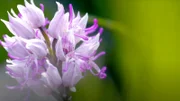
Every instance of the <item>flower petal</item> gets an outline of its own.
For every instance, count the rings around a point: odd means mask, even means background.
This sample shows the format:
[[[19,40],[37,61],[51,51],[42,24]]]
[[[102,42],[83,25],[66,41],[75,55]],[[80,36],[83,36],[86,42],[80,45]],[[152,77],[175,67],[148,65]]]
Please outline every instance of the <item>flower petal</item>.
[[[43,11],[39,8],[35,6],[32,0],[31,1],[32,4],[29,3],[25,0],[24,3],[25,1],[25,6],[27,7],[21,6],[23,5],[18,5],[17,7],[19,11],[22,15],[22,16],[24,19],[25,20],[30,24],[31,24],[32,27],[37,28],[41,27],[45,25],[45,19]]]
[[[46,78],[48,84],[53,90],[57,90],[57,89],[62,83],[62,81],[59,73],[56,67],[55,67],[50,63],[48,61],[48,64],[47,71],[43,73],[42,74],[43,77]]]
[[[46,86],[43,81],[42,81],[38,79],[36,80],[29,80],[27,84],[29,88],[30,88],[38,95],[43,96],[50,95],[51,94],[51,90],[50,87]]]
[[[65,70],[63,73],[62,81],[63,79],[63,85],[66,87],[73,87],[77,84],[79,80],[83,78],[82,74],[79,67],[78,66],[75,62],[68,62],[67,66],[68,64],[68,68],[66,72]]]
[[[6,35],[4,35],[4,38],[5,42],[1,42],[2,46],[7,50],[9,55],[13,57],[15,57],[19,59],[26,58],[24,57],[28,56],[28,52],[25,47],[25,43],[21,38],[17,37],[10,37]]]
[[[58,38],[58,34],[59,35],[61,31],[60,32],[62,26],[63,27],[64,26],[62,22],[63,21],[64,7],[58,2],[56,2],[58,6],[58,10],[55,14],[53,18],[50,23],[48,30],[49,35],[50,35],[55,38]]]
[[[86,13],[81,19],[79,23],[77,24],[83,29],[85,29],[87,24],[88,18],[88,13]]]
[[[76,50],[76,52],[82,55],[87,56],[91,56],[98,48],[100,44],[99,41],[100,34],[97,34],[96,36],[90,39],[86,42],[83,42],[82,45],[79,46]]]
[[[59,60],[64,61],[65,59],[65,55],[63,51],[62,40],[63,39],[59,38],[56,44],[56,55]]]
[[[30,27],[32,26],[30,26],[21,19],[15,15],[13,10],[10,11],[14,13],[12,14],[16,16],[16,18],[12,17],[10,13],[8,11],[9,21],[11,28],[9,29],[13,34],[14,32],[16,36],[17,35],[27,39],[34,38],[35,37],[35,33],[33,29]]]
[[[41,40],[37,39],[32,39],[27,41],[26,48],[31,52],[38,58],[40,59],[46,56],[47,54],[47,47],[45,43]]]

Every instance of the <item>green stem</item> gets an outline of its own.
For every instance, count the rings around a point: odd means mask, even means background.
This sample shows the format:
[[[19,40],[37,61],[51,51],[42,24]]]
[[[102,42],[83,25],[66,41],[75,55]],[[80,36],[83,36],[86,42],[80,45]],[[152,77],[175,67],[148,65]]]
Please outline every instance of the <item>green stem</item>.
[[[45,40],[47,45],[47,47],[49,51],[50,55],[54,57],[55,55],[55,54],[52,49],[51,47],[51,43],[48,36],[47,35],[43,28],[40,28],[40,29]]]

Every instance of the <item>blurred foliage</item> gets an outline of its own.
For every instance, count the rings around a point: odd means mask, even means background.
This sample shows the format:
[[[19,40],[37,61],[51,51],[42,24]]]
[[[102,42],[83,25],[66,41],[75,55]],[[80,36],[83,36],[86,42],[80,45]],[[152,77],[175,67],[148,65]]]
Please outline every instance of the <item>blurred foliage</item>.
[[[98,78],[87,75],[87,78],[82,80],[77,86],[77,92],[73,94],[73,101],[180,101],[180,97],[179,93],[180,89],[180,68],[180,52],[179,43],[180,33],[179,29],[180,21],[180,1],[176,0],[59,0],[65,7],[68,11],[68,4],[72,3],[76,12],[79,11],[84,13],[87,12],[91,15],[99,18],[100,25],[104,27],[105,31],[102,36],[103,40],[102,45],[100,50],[105,49],[107,53],[105,57],[104,63],[101,62],[104,60],[98,61],[100,65],[107,65],[108,69],[108,78],[104,80],[99,80]],[[16,7],[17,4],[23,4],[23,0],[8,0],[4,1],[0,1],[0,19],[7,19],[7,15],[6,11],[12,8],[17,10]],[[55,0],[34,0],[37,4],[41,2],[45,4],[45,12],[47,17],[52,18],[56,8]],[[0,23],[0,32],[1,36],[6,33],[10,34],[7,29],[3,23]],[[3,62],[6,57],[6,52],[1,47],[0,52],[1,56],[0,61]],[[92,18],[90,18],[90,23],[92,23]]]
[[[179,85],[180,85],[180,73],[179,65],[180,67],[179,49],[180,49],[178,45],[180,41],[178,40],[180,31],[179,30],[179,24],[180,18],[179,14],[180,8],[180,2],[173,0],[114,0],[112,8],[113,9],[119,10],[113,14],[114,18],[123,23],[128,27],[128,31],[127,36],[123,37],[121,41],[122,43],[122,47],[118,46],[117,50],[121,50],[123,55],[117,57],[122,60],[122,64],[118,64],[124,68],[116,68],[123,73],[124,82],[123,83],[125,91],[123,94],[126,101],[180,101],[179,91],[180,89]],[[118,63],[119,59],[116,59],[116,63]]]

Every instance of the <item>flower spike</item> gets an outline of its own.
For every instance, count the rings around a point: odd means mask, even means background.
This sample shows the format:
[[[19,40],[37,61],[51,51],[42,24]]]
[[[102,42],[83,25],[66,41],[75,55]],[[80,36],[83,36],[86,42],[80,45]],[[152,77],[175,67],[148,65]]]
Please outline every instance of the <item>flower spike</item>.
[[[65,100],[70,99],[69,91],[76,92],[76,85],[80,80],[84,78],[87,71],[90,71],[93,75],[103,79],[107,77],[106,72],[107,67],[100,68],[94,61],[106,53],[103,51],[97,54],[96,54],[101,42],[101,35],[103,32],[103,28],[99,28],[99,30],[97,34],[93,36],[88,35],[94,32],[98,29],[98,20],[94,18],[94,24],[90,27],[86,28],[88,20],[88,13],[81,17],[79,12],[75,16],[74,10],[72,4],[69,4],[69,12],[65,12],[63,5],[56,1],[57,6],[57,10],[53,18],[50,20],[44,16],[44,5],[40,3],[40,9],[36,6],[33,0],[28,1],[24,0],[25,5],[18,5],[17,7],[20,13],[16,14],[11,8],[11,12],[8,12],[9,21],[1,20],[6,26],[13,35],[14,36],[3,35],[4,41],[0,41],[0,45],[5,48],[8,53],[9,60],[7,58],[6,73],[13,78],[20,84],[16,86],[8,86],[8,88],[13,89],[22,89],[27,87],[39,95],[43,96],[50,95],[57,95]]]

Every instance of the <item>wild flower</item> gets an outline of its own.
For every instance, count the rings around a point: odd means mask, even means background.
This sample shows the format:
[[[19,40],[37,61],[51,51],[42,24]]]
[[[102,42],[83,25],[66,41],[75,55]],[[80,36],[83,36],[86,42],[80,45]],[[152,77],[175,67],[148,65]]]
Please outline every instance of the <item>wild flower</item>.
[[[73,8],[71,4],[69,6],[69,12],[65,12],[63,5],[56,1],[58,9],[54,16],[50,22],[44,15],[44,5],[40,3],[40,9],[34,4],[33,0],[30,1],[30,3],[25,0],[25,6],[21,5],[17,6],[19,12],[18,16],[11,8],[11,12],[12,13],[8,12],[9,21],[0,20],[5,24],[9,30],[14,36],[3,35],[4,41],[1,41],[1,44],[5,49],[8,53],[9,59],[7,59],[6,72],[8,74],[13,78],[17,80],[19,84],[18,86],[8,87],[12,89],[17,88],[23,89],[21,88],[27,87],[31,88],[33,91],[39,95],[47,95],[51,94],[57,98],[61,98],[65,100],[69,99],[68,91],[76,91],[75,87],[78,82],[83,78],[85,72],[90,71],[93,75],[97,76],[103,80],[106,76],[106,66],[101,69],[99,67],[95,62],[96,59],[105,54],[105,52],[96,53],[101,41],[100,37],[104,29],[100,28],[98,33],[94,36],[90,35],[92,33],[96,31],[98,27],[98,20],[94,18],[94,23],[91,27],[87,28],[86,27],[88,19],[88,13],[81,17],[79,11],[77,15],[75,15]],[[80,43],[80,45],[76,45]]]

